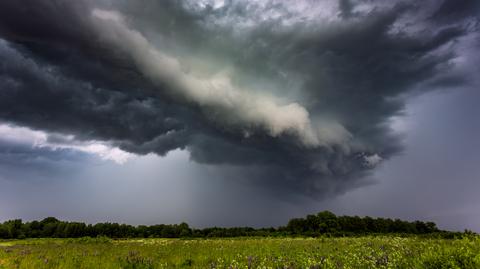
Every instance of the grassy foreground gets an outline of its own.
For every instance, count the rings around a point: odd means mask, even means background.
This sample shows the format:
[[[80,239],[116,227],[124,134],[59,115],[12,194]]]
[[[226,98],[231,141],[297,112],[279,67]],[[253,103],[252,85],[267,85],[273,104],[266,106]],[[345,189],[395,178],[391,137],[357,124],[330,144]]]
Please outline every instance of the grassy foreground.
[[[0,241],[0,268],[204,268],[480,268],[480,237],[473,237],[451,240],[408,237],[377,236],[377,237],[342,238],[258,238],[214,239],[144,239],[112,240],[104,238],[58,239],[36,239]]]

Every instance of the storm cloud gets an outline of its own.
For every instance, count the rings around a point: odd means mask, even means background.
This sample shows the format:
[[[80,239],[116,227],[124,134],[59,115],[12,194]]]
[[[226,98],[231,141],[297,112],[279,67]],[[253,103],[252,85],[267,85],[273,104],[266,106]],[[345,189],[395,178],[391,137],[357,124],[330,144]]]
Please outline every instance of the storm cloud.
[[[401,136],[391,128],[391,118],[402,114],[407,96],[450,86],[470,84],[470,73],[456,71],[461,67],[462,47],[471,44],[478,47],[478,5],[473,1],[370,1],[325,1],[318,5],[310,1],[289,2],[205,1],[33,1],[7,1],[0,2],[0,120],[13,125],[69,137],[73,141],[101,141],[126,152],[142,155],[152,153],[163,155],[177,149],[187,150],[193,161],[212,166],[233,178],[261,186],[268,186],[275,191],[318,198],[334,195],[368,184],[365,177],[382,162],[402,151]]]

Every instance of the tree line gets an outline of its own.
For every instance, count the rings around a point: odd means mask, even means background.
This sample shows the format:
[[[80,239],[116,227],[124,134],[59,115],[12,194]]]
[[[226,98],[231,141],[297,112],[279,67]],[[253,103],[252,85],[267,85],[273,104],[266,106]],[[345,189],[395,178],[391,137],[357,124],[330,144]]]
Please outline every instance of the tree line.
[[[40,221],[24,222],[20,219],[6,221],[0,224],[0,238],[5,239],[40,238],[50,237],[61,238],[94,237],[103,236],[113,238],[147,238],[151,237],[166,238],[196,238],[219,237],[262,236],[320,236],[324,235],[337,236],[354,236],[372,234],[396,234],[437,235],[445,238],[454,237],[462,234],[438,230],[436,223],[418,221],[410,222],[397,219],[350,216],[337,216],[327,210],[314,215],[309,215],[304,218],[291,219],[286,226],[266,228],[237,227],[227,228],[215,227],[200,229],[191,228],[187,223],[175,224],[161,224],[148,226],[144,225],[134,226],[126,224],[108,223],[87,224],[80,222],[71,222],[61,221],[53,217],[48,217]]]

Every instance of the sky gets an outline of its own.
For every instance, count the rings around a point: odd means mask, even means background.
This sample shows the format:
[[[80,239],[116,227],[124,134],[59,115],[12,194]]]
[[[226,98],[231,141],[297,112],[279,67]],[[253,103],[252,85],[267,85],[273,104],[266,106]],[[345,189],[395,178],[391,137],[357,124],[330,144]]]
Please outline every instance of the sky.
[[[60,219],[93,223],[111,221],[134,224],[178,223],[184,221],[195,227],[220,226],[243,226],[264,227],[284,225],[291,218],[326,210],[342,215],[354,215],[435,221],[441,229],[480,231],[480,167],[480,120],[480,54],[480,2],[473,0],[382,1],[376,0],[226,1],[132,1],[92,0],[18,1],[9,0],[0,2],[0,221],[16,218],[30,220],[53,216]]]

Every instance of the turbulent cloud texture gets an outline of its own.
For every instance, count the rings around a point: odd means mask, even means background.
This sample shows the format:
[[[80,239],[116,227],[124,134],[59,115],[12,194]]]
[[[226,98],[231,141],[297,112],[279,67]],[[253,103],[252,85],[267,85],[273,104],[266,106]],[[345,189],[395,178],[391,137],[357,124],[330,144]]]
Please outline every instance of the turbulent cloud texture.
[[[85,151],[87,141],[102,141],[120,152],[163,155],[175,149],[186,149],[194,161],[215,166],[231,177],[238,177],[279,191],[320,197],[339,193],[365,184],[362,180],[372,169],[401,150],[400,137],[390,128],[390,119],[402,112],[406,95],[448,86],[469,83],[468,73],[457,71],[462,52],[459,48],[472,41],[478,47],[478,1],[348,1],[212,1],[115,1],[101,0],[65,1],[8,0],[0,2],[0,121],[66,137]]]

